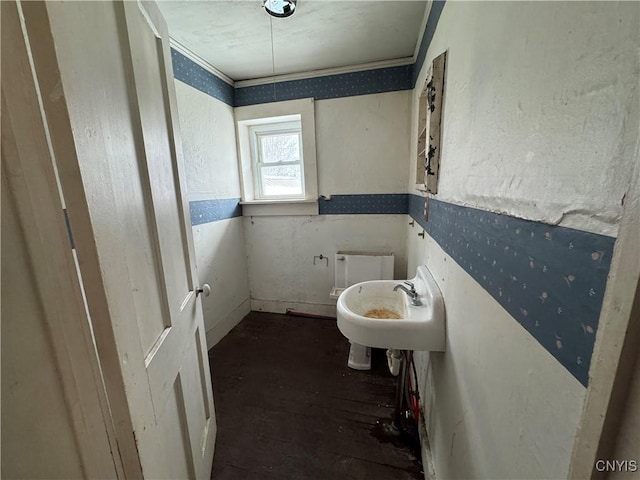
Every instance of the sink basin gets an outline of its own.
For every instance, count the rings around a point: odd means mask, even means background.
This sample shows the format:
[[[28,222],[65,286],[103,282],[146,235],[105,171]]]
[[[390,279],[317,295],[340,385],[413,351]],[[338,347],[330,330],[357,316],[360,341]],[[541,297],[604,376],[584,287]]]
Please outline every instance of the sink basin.
[[[422,306],[413,306],[410,297],[400,290],[394,291],[394,287],[404,281],[388,280],[379,280],[362,282],[345,289],[337,300],[337,325],[342,334],[352,342],[371,347],[425,351],[445,351],[445,311],[443,297],[429,270],[423,266],[418,266],[416,277],[408,281],[414,284],[421,300]]]

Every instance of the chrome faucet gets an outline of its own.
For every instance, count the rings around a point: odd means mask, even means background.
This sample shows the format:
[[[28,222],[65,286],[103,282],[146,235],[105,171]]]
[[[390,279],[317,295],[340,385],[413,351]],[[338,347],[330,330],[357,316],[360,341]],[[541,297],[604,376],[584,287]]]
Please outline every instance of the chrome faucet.
[[[399,289],[405,292],[411,299],[412,305],[417,306],[421,306],[422,304],[419,295],[415,289],[414,284],[408,281],[403,282],[410,287],[408,288],[404,285],[400,284],[396,285],[393,290],[396,291]]]

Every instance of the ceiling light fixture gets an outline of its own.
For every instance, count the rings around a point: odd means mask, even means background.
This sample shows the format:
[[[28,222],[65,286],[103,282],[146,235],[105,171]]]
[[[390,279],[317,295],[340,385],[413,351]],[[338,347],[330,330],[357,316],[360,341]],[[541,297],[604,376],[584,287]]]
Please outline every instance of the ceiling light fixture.
[[[295,11],[297,0],[263,0],[263,6],[268,14],[274,17],[281,18],[285,18],[291,16]]]

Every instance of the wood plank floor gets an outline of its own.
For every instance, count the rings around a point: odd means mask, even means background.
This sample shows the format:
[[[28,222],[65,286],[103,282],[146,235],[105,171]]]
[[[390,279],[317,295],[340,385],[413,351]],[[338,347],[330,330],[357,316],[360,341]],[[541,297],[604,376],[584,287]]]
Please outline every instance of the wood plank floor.
[[[383,350],[374,351],[373,370],[359,373],[346,366],[349,344],[337,329],[336,321],[251,312],[236,328],[209,352],[218,429],[212,476],[215,480],[306,479],[353,479],[382,480],[423,479],[420,465],[409,449],[375,434],[377,421],[390,421],[393,411],[395,379],[388,372]]]

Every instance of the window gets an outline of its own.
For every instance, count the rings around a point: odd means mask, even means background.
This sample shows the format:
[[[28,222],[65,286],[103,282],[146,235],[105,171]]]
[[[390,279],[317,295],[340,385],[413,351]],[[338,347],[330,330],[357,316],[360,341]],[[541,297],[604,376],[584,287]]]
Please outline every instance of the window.
[[[242,191],[243,216],[265,215],[318,215],[318,193],[315,136],[315,121],[314,100],[310,98],[238,107],[233,110],[236,121],[239,167]]]
[[[287,199],[304,198],[304,170],[301,129],[300,121],[270,123],[254,126],[249,129],[251,138],[251,153],[254,179],[255,199],[261,200],[268,199]]]

